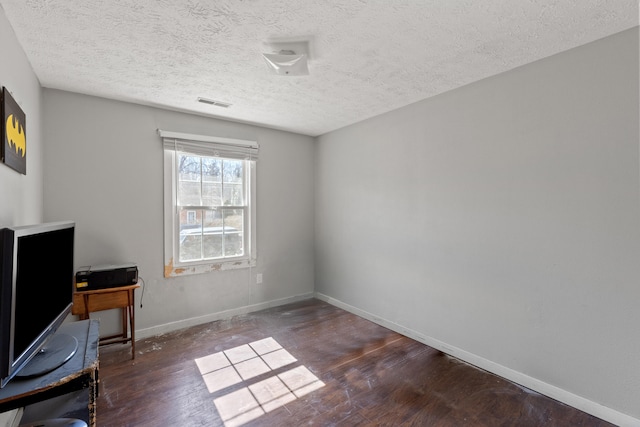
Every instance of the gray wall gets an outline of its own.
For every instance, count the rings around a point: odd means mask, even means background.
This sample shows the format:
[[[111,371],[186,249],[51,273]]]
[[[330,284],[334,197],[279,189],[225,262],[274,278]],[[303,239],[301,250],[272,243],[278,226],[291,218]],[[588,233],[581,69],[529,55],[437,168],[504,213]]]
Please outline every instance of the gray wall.
[[[638,32],[636,28],[322,136],[318,140],[316,154],[316,290],[321,297],[404,332],[444,350],[597,414],[607,405],[622,422],[634,422],[624,414],[640,419],[640,309],[640,212]]]
[[[31,66],[19,44],[1,6],[0,7],[0,91],[3,86],[7,88],[26,115],[27,159],[27,174],[23,175],[0,163],[0,227],[29,224],[41,222],[43,217],[42,128],[41,120],[42,96],[39,82],[32,70]],[[0,413],[0,425],[7,425],[13,422],[19,422],[22,412],[22,408],[11,411]]]
[[[55,90],[44,89],[44,129],[47,136],[44,195],[45,216],[49,220],[76,220],[76,266],[135,262],[145,285],[142,309],[136,307],[136,329],[141,337],[311,295],[314,288],[313,138],[294,134]],[[163,275],[163,158],[161,141],[156,129],[259,141],[260,157],[258,163],[257,237],[258,259],[256,268],[217,272],[165,279]],[[101,312],[94,316],[102,320],[101,332],[118,328],[117,312]],[[256,273],[263,273],[264,284],[256,285]],[[142,291],[135,295],[139,301]]]
[[[7,88],[25,113],[26,117],[27,159],[27,174],[23,175],[0,163],[0,227],[10,225],[21,225],[41,222],[43,209],[42,200],[42,144],[41,121],[41,90],[40,85],[4,14],[4,10],[0,6],[0,91],[3,86]]]

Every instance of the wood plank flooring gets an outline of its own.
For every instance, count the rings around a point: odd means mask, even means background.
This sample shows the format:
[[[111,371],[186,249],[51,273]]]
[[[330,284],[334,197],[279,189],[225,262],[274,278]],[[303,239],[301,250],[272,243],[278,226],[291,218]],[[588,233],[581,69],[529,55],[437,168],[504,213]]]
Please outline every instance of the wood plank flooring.
[[[100,348],[100,385],[97,413],[98,425],[102,427],[153,426],[316,426],[612,426],[606,422],[469,365],[429,347],[324,302],[312,299],[194,327],[136,342],[136,360],[130,359],[130,345],[115,345]]]

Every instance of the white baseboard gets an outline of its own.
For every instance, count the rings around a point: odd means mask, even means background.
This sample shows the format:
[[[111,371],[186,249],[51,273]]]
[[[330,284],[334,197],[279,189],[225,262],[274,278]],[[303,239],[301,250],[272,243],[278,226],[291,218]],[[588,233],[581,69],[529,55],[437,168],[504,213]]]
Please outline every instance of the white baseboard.
[[[308,293],[295,296],[241,307],[183,320],[164,324],[148,328],[140,329],[136,329],[136,341],[190,327],[223,319],[227,319],[231,317],[282,305],[309,299],[314,297],[314,293]]]
[[[482,369],[497,375],[522,386],[554,399],[606,421],[622,427],[640,427],[640,420],[572,393],[486,359],[456,347],[447,344],[431,337],[424,336],[418,332],[402,326],[323,294],[315,292],[315,297],[330,304],[350,312],[368,320],[427,345]]]

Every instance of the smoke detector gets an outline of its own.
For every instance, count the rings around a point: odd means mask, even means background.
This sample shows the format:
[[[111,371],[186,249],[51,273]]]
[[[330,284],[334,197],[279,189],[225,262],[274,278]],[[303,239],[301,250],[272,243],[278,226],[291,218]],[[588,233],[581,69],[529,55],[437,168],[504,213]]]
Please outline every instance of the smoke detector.
[[[261,53],[268,69],[272,74],[286,76],[300,76],[309,74],[308,64],[309,58],[309,40],[304,40],[300,41],[275,41],[264,43],[264,49],[269,52]]]

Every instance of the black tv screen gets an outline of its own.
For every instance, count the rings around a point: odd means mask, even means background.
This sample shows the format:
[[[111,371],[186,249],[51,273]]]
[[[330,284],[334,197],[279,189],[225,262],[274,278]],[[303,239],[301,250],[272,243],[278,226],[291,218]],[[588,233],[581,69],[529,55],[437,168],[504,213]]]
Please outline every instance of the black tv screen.
[[[75,223],[71,222],[59,222],[7,228],[1,229],[1,240],[0,259],[2,271],[0,277],[0,386],[4,386],[25,367],[42,349],[71,311],[73,298],[74,242]]]

